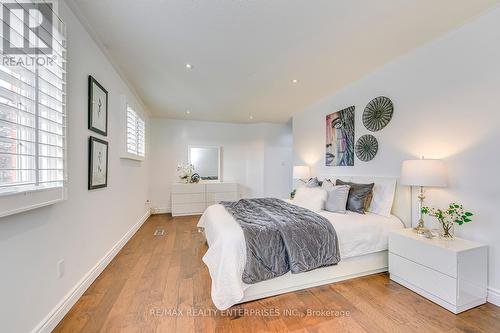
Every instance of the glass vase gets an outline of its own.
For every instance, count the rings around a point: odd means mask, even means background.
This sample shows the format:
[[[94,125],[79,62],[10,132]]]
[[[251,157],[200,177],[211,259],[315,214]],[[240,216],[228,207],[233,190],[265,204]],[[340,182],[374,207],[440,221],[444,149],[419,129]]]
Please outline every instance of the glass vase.
[[[440,238],[446,240],[453,240],[454,238],[454,222],[451,222],[441,221],[440,220],[441,226]]]

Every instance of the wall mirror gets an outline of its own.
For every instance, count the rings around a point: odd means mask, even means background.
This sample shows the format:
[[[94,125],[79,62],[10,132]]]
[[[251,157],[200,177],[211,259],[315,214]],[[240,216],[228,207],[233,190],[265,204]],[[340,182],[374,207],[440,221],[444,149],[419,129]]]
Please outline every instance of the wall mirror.
[[[215,146],[188,146],[189,161],[194,167],[194,172],[199,174],[202,180],[208,181],[219,182],[221,181],[221,147]]]

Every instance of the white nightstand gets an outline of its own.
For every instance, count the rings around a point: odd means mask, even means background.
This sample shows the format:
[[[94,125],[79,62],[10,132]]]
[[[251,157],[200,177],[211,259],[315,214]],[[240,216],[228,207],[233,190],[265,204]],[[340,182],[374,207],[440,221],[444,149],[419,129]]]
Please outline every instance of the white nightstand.
[[[389,265],[390,279],[410,289],[456,314],[485,303],[487,295],[487,261],[488,251],[487,246],[471,241],[457,238],[453,240],[442,240],[438,238],[428,239],[414,233],[412,229],[406,229],[389,234]]]

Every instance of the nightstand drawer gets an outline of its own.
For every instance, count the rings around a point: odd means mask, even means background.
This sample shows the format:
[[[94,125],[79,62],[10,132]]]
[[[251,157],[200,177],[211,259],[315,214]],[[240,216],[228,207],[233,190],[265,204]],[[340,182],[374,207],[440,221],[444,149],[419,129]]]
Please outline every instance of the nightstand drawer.
[[[397,233],[391,233],[389,237],[389,251],[399,256],[441,272],[454,278],[457,278],[457,257],[456,252],[450,251],[444,248],[433,245],[431,241],[422,237],[418,239],[411,238]]]
[[[391,278],[393,275],[408,282],[412,285],[425,291],[451,304],[456,304],[457,298],[457,283],[456,279],[414,262],[389,252],[389,263]],[[415,290],[414,291],[419,292],[419,290]]]

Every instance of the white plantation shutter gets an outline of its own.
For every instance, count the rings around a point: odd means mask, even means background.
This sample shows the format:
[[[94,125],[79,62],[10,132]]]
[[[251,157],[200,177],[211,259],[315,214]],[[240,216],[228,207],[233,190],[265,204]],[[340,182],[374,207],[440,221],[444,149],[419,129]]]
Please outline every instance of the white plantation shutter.
[[[145,124],[144,120],[140,117],[138,113],[129,106],[131,105],[127,105],[126,122],[126,144],[127,154],[139,157],[140,158],[144,158],[145,154]]]
[[[10,63],[6,67],[5,62],[0,63],[0,200],[0,216],[44,205],[62,199],[60,190],[46,193],[42,195],[26,194],[42,190],[59,189],[63,188],[66,177],[65,147],[66,135],[66,56],[64,25],[56,15],[53,16],[53,31],[44,31],[44,39],[51,35],[53,52],[50,56],[43,53],[34,54],[4,54],[3,40],[9,37],[4,25],[2,12],[1,36],[2,58],[8,57],[19,61]],[[25,27],[23,10],[12,10],[10,17],[10,36],[9,43],[16,47],[23,47]],[[29,41],[30,46],[34,47],[44,43],[30,32]],[[21,193],[27,198],[25,203],[17,197],[9,200],[4,197]],[[29,11],[30,24],[37,20],[37,11]]]
[[[145,155],[145,123],[143,119],[139,118],[138,117],[137,126],[137,134],[138,132],[137,141],[137,155],[144,157]]]

